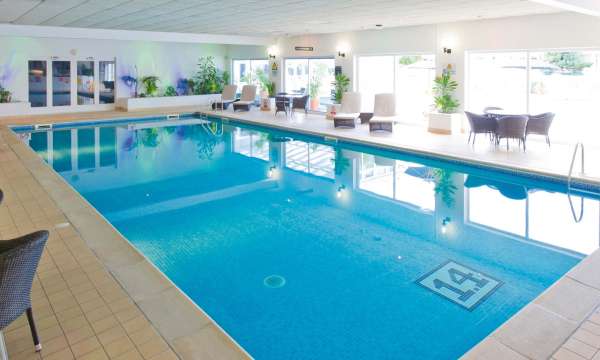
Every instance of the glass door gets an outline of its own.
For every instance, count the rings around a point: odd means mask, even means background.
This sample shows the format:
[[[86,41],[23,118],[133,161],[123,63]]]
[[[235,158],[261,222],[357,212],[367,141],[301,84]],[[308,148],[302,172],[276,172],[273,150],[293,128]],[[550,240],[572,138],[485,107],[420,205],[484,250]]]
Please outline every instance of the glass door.
[[[99,68],[98,72],[99,76],[98,82],[99,94],[99,104],[113,104],[115,101],[115,77],[116,72],[115,59],[111,60],[102,60],[98,62]]]
[[[52,81],[52,106],[71,106],[71,61],[65,60],[53,60],[52,63],[51,73]]]
[[[77,105],[90,105],[95,104],[95,76],[94,61],[87,60],[85,61],[77,61]]]
[[[28,63],[28,91],[29,101],[32,107],[46,107],[48,102],[47,96],[48,94],[47,90],[48,86],[47,69],[47,61],[41,60],[30,60]]]

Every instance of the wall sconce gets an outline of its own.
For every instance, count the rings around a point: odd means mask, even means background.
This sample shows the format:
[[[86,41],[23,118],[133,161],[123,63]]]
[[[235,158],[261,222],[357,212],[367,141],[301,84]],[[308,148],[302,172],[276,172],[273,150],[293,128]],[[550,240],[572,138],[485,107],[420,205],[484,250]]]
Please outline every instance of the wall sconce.
[[[278,54],[278,50],[276,46],[272,46],[267,49],[268,57],[271,60],[275,60]]]
[[[346,188],[345,185],[340,185],[337,190],[336,195],[337,198],[341,198]]]
[[[441,233],[444,234],[446,234],[448,225],[451,221],[452,220],[448,217],[445,217],[442,221]]]
[[[444,53],[450,55],[452,53],[452,49],[450,48],[444,47],[443,50]]]
[[[341,51],[338,51],[337,56],[338,54],[338,57],[344,58],[346,57],[346,53]]]
[[[344,59],[349,51],[349,45],[346,43],[342,43],[338,45],[337,50],[337,56]]]

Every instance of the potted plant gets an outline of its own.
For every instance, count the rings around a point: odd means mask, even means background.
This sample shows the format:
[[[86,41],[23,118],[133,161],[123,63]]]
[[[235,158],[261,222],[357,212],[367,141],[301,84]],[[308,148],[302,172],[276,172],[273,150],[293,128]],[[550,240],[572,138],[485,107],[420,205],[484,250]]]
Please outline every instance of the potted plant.
[[[348,91],[350,83],[350,79],[344,74],[339,74],[335,75],[335,80],[333,83],[334,89],[333,100],[335,104],[340,104],[342,100],[343,94]]]
[[[145,97],[150,97],[155,96],[158,90],[158,82],[160,81],[158,77],[156,76],[146,76],[141,79],[142,84],[144,85],[145,91],[142,95]]]
[[[321,80],[317,75],[313,75],[313,76],[309,85],[310,107],[310,109],[314,111],[318,109],[320,104],[319,95],[321,84]]]
[[[433,133],[444,134],[452,134],[460,131],[462,116],[455,111],[461,104],[454,98],[454,94],[459,84],[453,79],[451,69],[446,69],[441,76],[435,77],[433,90],[435,107],[437,111],[429,114],[429,119],[428,130]]]
[[[174,86],[167,86],[164,92],[164,96],[167,97],[178,96],[178,94]]]
[[[10,103],[12,99],[12,93],[8,90],[2,87],[2,85],[0,85],[0,103]]]

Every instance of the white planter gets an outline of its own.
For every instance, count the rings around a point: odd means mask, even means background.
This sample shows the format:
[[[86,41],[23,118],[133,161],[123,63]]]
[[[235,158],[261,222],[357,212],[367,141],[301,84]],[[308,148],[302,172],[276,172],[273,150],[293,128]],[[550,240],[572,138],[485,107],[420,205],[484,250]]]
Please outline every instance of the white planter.
[[[428,118],[428,131],[432,133],[449,135],[452,134],[457,134],[461,132],[462,124],[462,114],[456,113],[449,114],[434,112],[436,113],[429,113]]]
[[[0,116],[10,116],[27,114],[31,108],[29,102],[12,102],[10,103],[0,103]]]
[[[128,98],[117,98],[116,103],[117,108],[129,111],[143,110],[157,108],[181,107],[188,106],[208,106],[213,102],[221,99],[221,94],[210,94],[208,95],[173,96],[171,97],[150,97]]]

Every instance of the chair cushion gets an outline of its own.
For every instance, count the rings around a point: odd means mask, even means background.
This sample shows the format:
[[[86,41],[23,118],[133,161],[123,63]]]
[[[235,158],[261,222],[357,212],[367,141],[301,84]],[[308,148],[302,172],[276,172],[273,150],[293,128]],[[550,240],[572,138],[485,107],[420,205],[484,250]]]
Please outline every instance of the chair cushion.
[[[396,118],[392,116],[373,116],[369,121],[369,122],[374,123],[392,123],[396,121]]]
[[[241,101],[241,100],[236,102],[233,104],[240,105],[250,105],[254,103],[254,101]]]
[[[356,119],[358,118],[360,114],[358,113],[339,113],[334,116],[334,119]]]

